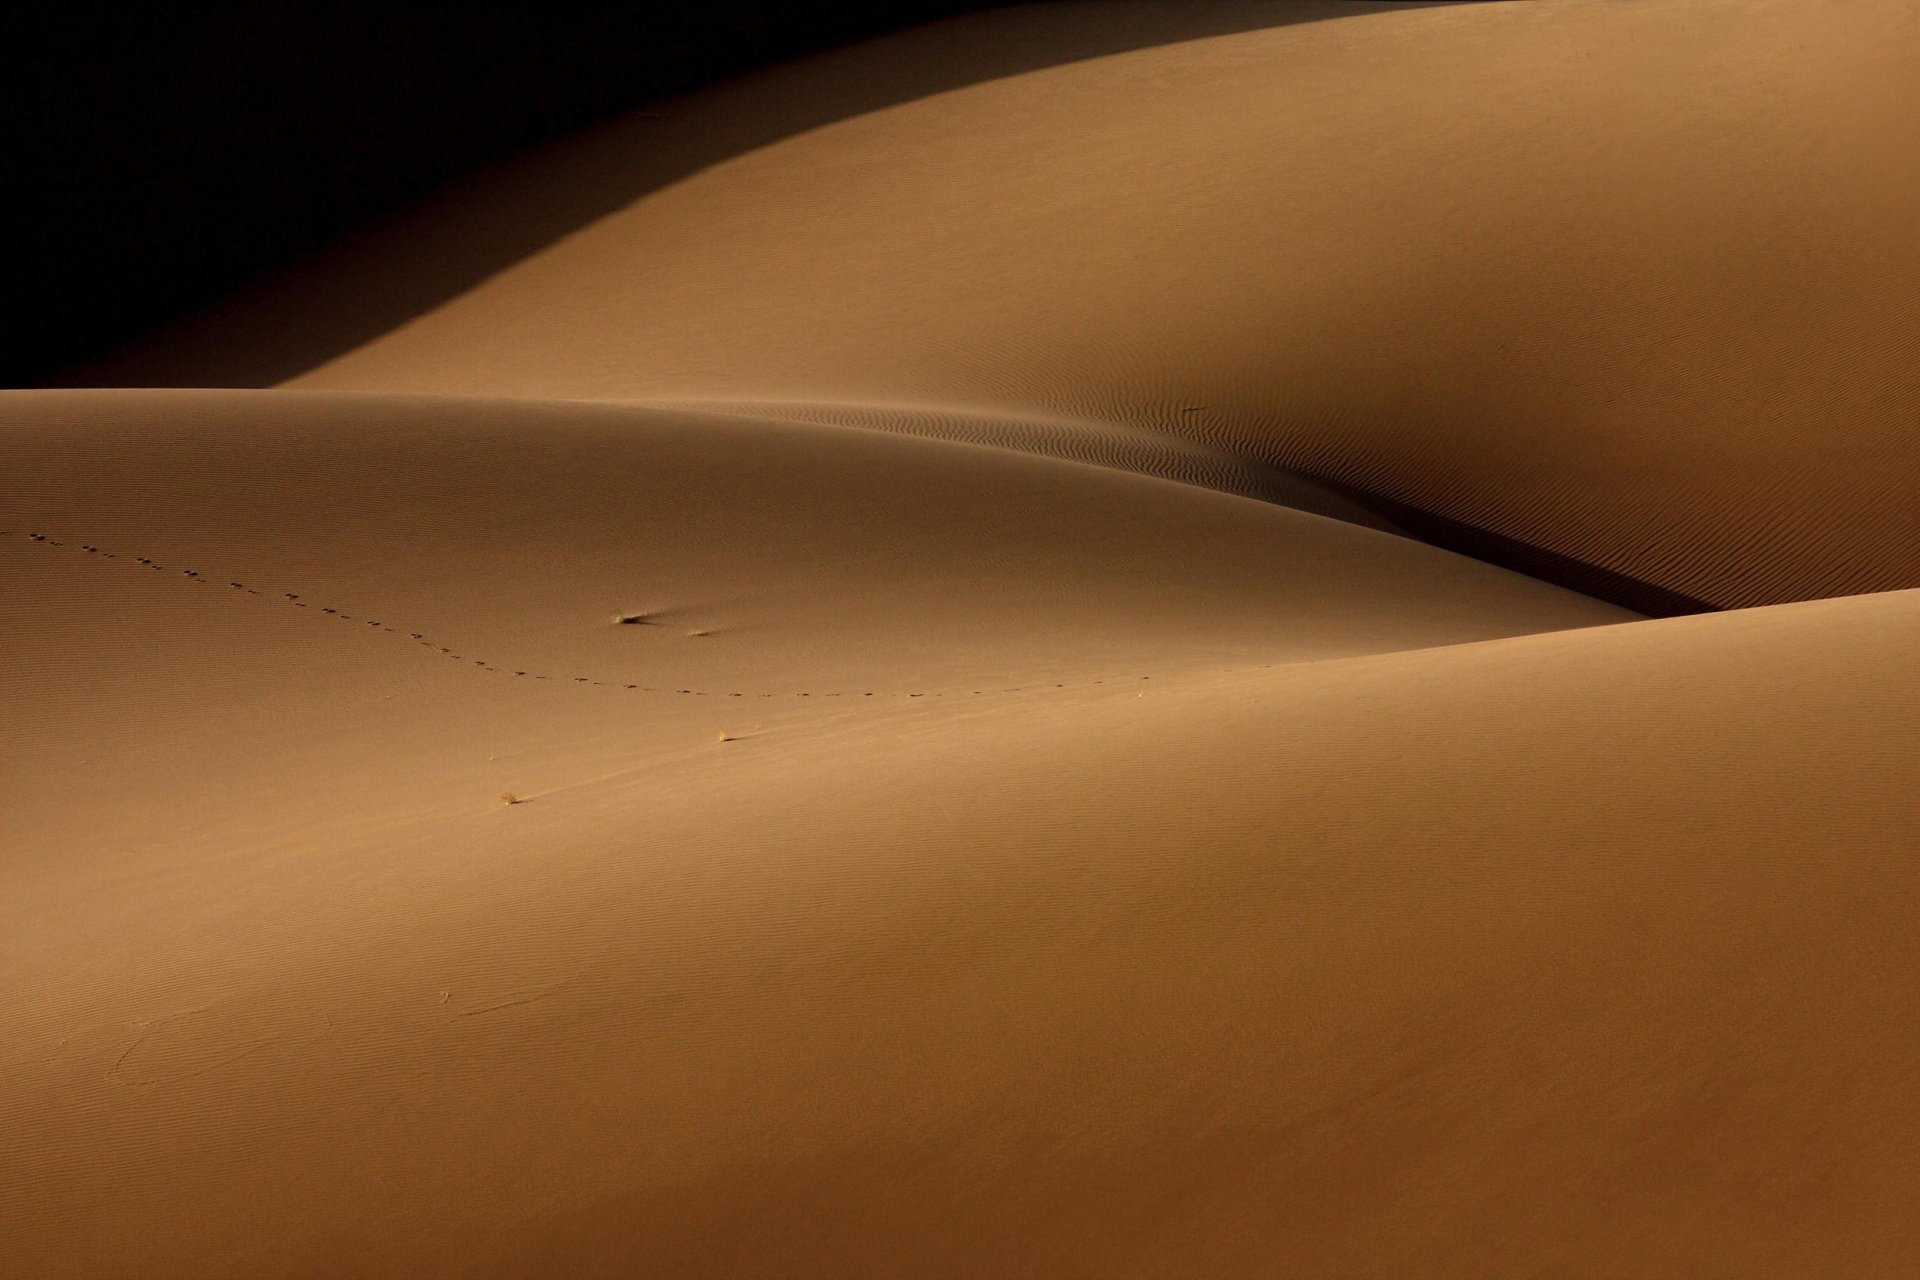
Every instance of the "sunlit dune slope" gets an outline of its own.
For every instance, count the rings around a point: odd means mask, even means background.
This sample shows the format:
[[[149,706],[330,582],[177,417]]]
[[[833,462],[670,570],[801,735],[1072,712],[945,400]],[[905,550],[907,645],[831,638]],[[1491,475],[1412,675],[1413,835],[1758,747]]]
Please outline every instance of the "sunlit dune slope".
[[[645,904],[663,921],[702,902],[681,833],[624,827],[718,807],[762,830],[732,847],[746,878],[825,875],[845,905],[887,913],[892,871],[839,864],[867,838],[802,833],[830,782],[939,741],[924,786],[966,788],[982,812],[1019,820],[973,767],[1038,763],[1019,735],[1071,724],[1088,705],[1161,706],[1161,686],[1324,660],[1630,620],[1622,611],[1395,536],[1212,490],[1005,450],[846,428],[617,406],[280,392],[23,392],[0,397],[0,565],[5,571],[7,855],[0,867],[0,1024],[10,1083],[0,1096],[0,1208],[12,1258],[36,1274],[239,1272],[345,1267],[524,1270],[511,1256],[535,1221],[591,1207],[571,1192],[522,1198],[495,1142],[536,1133],[485,1099],[500,1089],[576,1087],[540,1065],[546,1032],[489,1067],[443,1033],[544,998],[524,966],[572,965],[582,944],[627,978],[680,970],[666,934],[602,934],[593,902]],[[505,1194],[523,1207],[476,1235],[409,1190],[399,1238],[353,1199],[401,1172],[393,1161],[442,1163],[478,1205]],[[412,947],[431,953],[431,1043],[389,1026]],[[846,818],[918,826],[919,786],[897,778],[848,808]],[[479,1147],[462,1152],[419,1130],[427,1095],[462,1096]],[[623,1015],[559,1033],[569,1043],[677,1032]],[[549,1152],[594,1179],[609,1171],[566,1130]],[[939,905],[913,893],[881,933],[905,938]],[[811,945],[792,936],[744,964],[801,965]],[[628,848],[624,886],[587,851]],[[618,1249],[671,1245],[630,1223]],[[441,1229],[457,1257],[430,1258]],[[562,882],[584,897],[543,901]]]
[[[1136,675],[1236,659],[1291,660],[1441,644],[1629,619],[1627,612],[1399,537],[1189,485],[998,449],[824,425],[601,405],[278,392],[24,392],[6,396],[4,528],[161,560],[170,580],[189,570],[219,587],[237,580],[284,608],[287,594],[466,647],[492,664],[662,686],[818,692],[876,687],[963,691],[969,675]],[[33,633],[67,642],[57,609]]]
[[[620,399],[700,397],[949,406],[1145,427],[1346,485],[1726,607],[1920,585],[1914,334],[1920,329],[1919,13],[1903,0],[1681,0],[1657,4],[1554,0],[1325,15],[1327,5],[1051,6],[972,17],[709,94],[523,165],[400,228],[213,334],[178,333],[129,376],[216,381],[257,346],[396,277],[442,270],[533,201],[612,193],[686,140],[774,133],[742,124],[881,75],[902,81],[983,46],[1074,50],[1085,24],[1163,23],[1172,43],[1015,74],[869,111],[719,159],[657,189],[639,182],[622,205],[443,304],[296,377],[295,386]],[[1173,11],[1198,32],[1263,13],[1276,25],[1181,42]]]
[[[30,1274],[460,1273],[720,1275],[1590,1274],[1897,1275],[1920,1255],[1911,1219],[1920,925],[1913,865],[1920,596],[1913,592],[992,699],[781,712],[759,736],[723,743],[572,686],[536,690],[434,661],[396,681],[326,667],[326,624],[277,612],[254,640],[230,695],[227,735],[263,760],[253,776],[156,768],[112,799],[149,817],[105,841],[84,809],[45,857],[9,860],[0,907],[9,1088],[0,1094],[0,1185],[12,1258]],[[254,603],[211,587],[168,625],[191,654],[129,618],[127,664],[180,681],[223,666],[220,619]],[[412,787],[399,799],[361,780],[369,750]],[[509,807],[482,788],[539,773],[548,785]],[[76,554],[54,584],[101,572]],[[55,781],[51,762],[19,775],[29,790]],[[623,732],[629,769],[598,760]]]
[[[134,833],[196,831],[205,839],[322,820],[362,825],[579,782],[610,770],[645,771],[727,735],[746,738],[811,711],[869,716],[880,706],[989,703],[1039,689],[1086,688],[1631,620],[1632,614],[1401,538],[1197,487],[1000,450],[850,429],[606,406],[281,392],[45,392],[0,396],[0,555],[5,557],[10,840],[21,868],[88,867]]]
[[[1912,356],[1920,326],[1919,8],[1897,0],[1547,0],[1358,12],[1358,5],[1113,2],[988,13],[750,78],[535,154],[100,368],[140,382],[238,383],[307,349],[299,375],[274,388],[0,391],[0,1275],[1896,1277],[1920,1273],[1920,453]],[[1418,540],[1448,523],[1693,603],[1694,616],[1653,619]],[[369,322],[459,279],[468,284],[399,323]],[[556,229],[537,252],[496,260],[530,226]],[[1092,20],[1128,30],[1087,57]]]

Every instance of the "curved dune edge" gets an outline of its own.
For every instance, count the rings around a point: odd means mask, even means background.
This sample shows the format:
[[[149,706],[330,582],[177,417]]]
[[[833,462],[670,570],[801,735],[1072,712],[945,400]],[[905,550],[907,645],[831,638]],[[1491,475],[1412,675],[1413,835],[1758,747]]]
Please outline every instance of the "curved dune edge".
[[[1270,26],[1065,63],[898,103],[725,156],[663,186],[634,190],[608,213],[449,300],[291,379],[300,387],[623,400],[694,398],[951,405],[989,418],[1086,420],[1159,435],[1354,491],[1722,608],[1920,586],[1914,335],[1920,332],[1920,168],[1906,92],[1920,74],[1920,20],[1905,0],[1856,0],[1841,19],[1801,0],[1560,1],[1442,6],[1295,23],[1300,6],[1274,2]],[[246,377],[249,350],[459,253],[552,191],[614,193],[660,149],[734,137],[745,121],[778,120],[798,93],[835,101],[879,68],[895,83],[973,44],[1069,48],[1077,8],[1037,5],[882,42],[678,103],[670,121],[552,150],[312,273],[204,333],[179,333],[127,376],[204,383]],[[1185,5],[1196,33],[1264,6]],[[1113,23],[1172,23],[1168,5],[1103,7]]]
[[[1713,611],[1715,605],[1598,565],[1482,529],[1348,484],[1319,480],[1172,433],[1064,417],[994,414],[948,406],[694,399],[642,401],[649,408],[744,416],[775,421],[840,425],[1004,448],[1164,478],[1257,499],[1407,537],[1648,616],[1666,617]]]
[[[1631,619],[1635,615],[1414,542],[1294,510],[1104,468],[896,433],[625,406],[287,392],[37,392],[6,395],[5,464],[21,481],[0,509],[0,528],[31,540],[36,534],[111,555],[299,609],[343,611],[381,631],[502,666],[600,682],[647,672],[646,684],[768,691],[961,688],[972,675],[1070,679],[1213,666],[1340,656]]]
[[[746,417],[772,421],[849,427],[1001,448],[1171,480],[1272,503],[1404,536],[1405,531],[1363,503],[1325,484],[1196,441],[1161,432],[1079,418],[1031,414],[1016,417],[958,407],[927,404],[741,400],[708,398],[648,400],[636,403],[652,409]]]
[[[0,1271],[9,1275],[1898,1276],[1920,1273],[1920,683],[1920,461],[1911,352],[1920,329],[1920,154],[1904,104],[1920,70],[1920,13],[1902,1],[1701,0],[1468,4],[1305,23],[1324,3],[1107,4],[1111,21],[1169,29],[1160,45],[1049,66],[1089,10],[1051,3],[980,15],[725,87],[506,170],[198,326],[159,336],[134,366],[218,383],[418,295],[502,229],[613,212],[274,390],[0,392]],[[785,131],[781,103],[841,101],[878,67],[905,85],[947,54],[1036,69]],[[1503,555],[1644,587],[1654,620],[1463,554]]]
[[[1358,1276],[1581,1268],[1617,1274],[1892,1274],[1916,1258],[1907,1214],[1916,1054],[1915,695],[1909,672],[1920,594],[1908,592],[1156,683],[1150,690],[1079,690],[830,730],[834,748],[672,762],[522,805],[427,810],[371,830],[350,821],[199,848],[188,829],[155,834],[98,882],[80,864],[14,876],[4,903],[10,1088],[0,1098],[12,1256],[35,1273],[321,1270],[509,1274],[556,1267],[615,1275],[638,1257],[680,1275],[1269,1273],[1275,1266]],[[84,885],[85,912],[56,913]]]
[[[1177,483],[1000,450],[871,431],[602,405],[284,392],[37,392],[0,395],[0,568],[7,576],[4,766],[18,787],[8,822],[15,874],[108,878],[139,850],[381,826],[465,806],[567,793],[606,777],[657,774],[668,791],[686,770],[754,768],[767,751],[833,751],[840,736],[942,705],[980,709],[1023,698],[1632,620],[1626,612],[1398,537]],[[709,759],[724,744],[746,760]]]

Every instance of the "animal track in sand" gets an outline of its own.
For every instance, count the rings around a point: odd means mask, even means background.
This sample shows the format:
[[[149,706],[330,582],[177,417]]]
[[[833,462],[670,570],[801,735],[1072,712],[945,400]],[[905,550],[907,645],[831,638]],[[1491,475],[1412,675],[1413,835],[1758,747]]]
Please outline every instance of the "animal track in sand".
[[[402,630],[379,620],[361,619],[362,625],[406,640],[450,660],[475,667],[486,673],[535,680],[561,680],[590,687],[668,696],[747,698],[862,698],[927,699],[979,697],[1149,681],[1152,676],[1120,676],[1071,682],[1043,681],[995,689],[964,689],[917,691],[808,691],[786,692],[701,690],[597,679],[586,675],[561,676],[522,668],[508,668],[481,658],[470,658],[436,642],[422,632]],[[75,546],[40,533],[21,534],[0,529],[0,541],[18,538],[43,547],[74,550],[108,559],[123,558],[90,543]],[[279,601],[295,608],[314,608],[299,592],[279,591]],[[227,580],[228,589],[266,599],[266,593],[240,580]],[[129,564],[164,572],[168,567],[146,556],[126,556]],[[331,606],[318,606],[318,613],[336,620],[353,622],[353,616]],[[658,615],[640,614],[614,614],[615,625],[643,622]],[[1216,669],[1217,673],[1271,668],[1285,663],[1263,663]],[[197,571],[182,569],[181,575],[204,585],[213,581]],[[712,633],[698,630],[689,634],[704,637]]]

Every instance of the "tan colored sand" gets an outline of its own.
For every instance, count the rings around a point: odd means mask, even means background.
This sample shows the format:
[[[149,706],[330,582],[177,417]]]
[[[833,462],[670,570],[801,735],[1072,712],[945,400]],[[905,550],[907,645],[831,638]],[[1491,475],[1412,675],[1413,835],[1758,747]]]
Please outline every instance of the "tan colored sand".
[[[1187,486],[936,441],[605,408],[256,393],[54,393],[10,398],[6,512],[10,816],[5,907],[5,1218],[28,1273],[631,1271],[637,1257],[677,1274],[1151,1274],[1169,1270],[1473,1274],[1494,1258],[1665,1275],[1686,1260],[1745,1272],[1909,1258],[1912,912],[1916,601],[1911,593],[1626,627],[1605,607],[1392,537]],[[716,697],[751,676],[825,692],[854,673],[886,686],[877,702]],[[637,595],[674,625],[619,626],[609,611]],[[456,640],[457,660],[385,625]],[[1337,585],[1352,613],[1312,614]]]
[[[1404,539],[1202,488],[995,450],[846,429],[593,406],[258,392],[10,393],[0,471],[35,481],[8,488],[0,519],[9,590],[11,832],[17,869],[67,873],[76,843],[109,862],[133,831],[215,826],[234,839],[281,827],[479,804],[652,769],[689,751],[710,764],[721,733],[801,752],[780,727],[940,705],[991,706],[1039,690],[1135,687],[1163,678],[1626,621],[1634,615]]]
[[[1911,423],[1913,157],[1897,107],[1919,47],[1905,6],[1540,1],[1299,22],[1060,65],[870,111],[753,149],[639,198],[452,301],[275,390],[0,392],[0,1275],[1341,1276],[1904,1276],[1920,1268],[1920,684],[1920,590],[1895,590],[1655,621],[1370,527],[1337,485],[1372,490],[1729,604],[1920,584]],[[553,208],[636,140],[759,136],[772,105],[1037,40],[1068,50],[1093,14],[1166,32],[1328,7],[1111,5],[990,14],[774,73],[529,161],[121,364],[221,379],[368,306],[432,245],[477,257],[490,219]]]
[[[1543,1],[1402,10],[1214,35],[999,78],[868,112],[734,155],[723,139],[922,61],[929,74],[989,43],[1074,49],[1076,25],[1156,22],[1203,33],[1257,9],[1276,23],[1326,5],[1058,6],[967,20],[714,94],[522,167],[400,230],[280,304],[292,329],[514,226],[530,192],[595,193],[614,210],[423,315],[323,362],[294,386],[622,399],[694,396],[1044,412],[1192,438],[1354,485],[1727,607],[1920,585],[1915,340],[1919,327],[1920,15],[1904,0]],[[246,352],[277,330],[251,312],[202,360],[180,335],[126,375],[147,382],[186,360],[193,382],[246,376]],[[650,190],[665,136],[711,160],[693,176]]]

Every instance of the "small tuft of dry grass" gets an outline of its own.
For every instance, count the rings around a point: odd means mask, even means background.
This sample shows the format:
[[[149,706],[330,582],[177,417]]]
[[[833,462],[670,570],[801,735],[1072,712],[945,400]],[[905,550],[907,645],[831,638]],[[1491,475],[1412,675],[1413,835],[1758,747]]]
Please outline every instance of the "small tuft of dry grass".
[[[518,795],[510,790],[502,793],[500,798],[503,804],[510,806],[519,804],[524,802]]]

